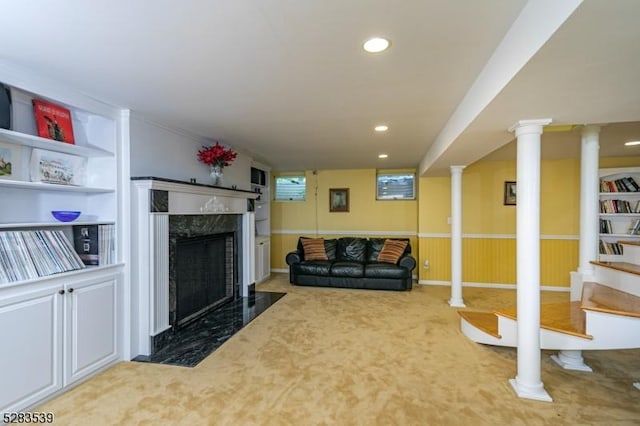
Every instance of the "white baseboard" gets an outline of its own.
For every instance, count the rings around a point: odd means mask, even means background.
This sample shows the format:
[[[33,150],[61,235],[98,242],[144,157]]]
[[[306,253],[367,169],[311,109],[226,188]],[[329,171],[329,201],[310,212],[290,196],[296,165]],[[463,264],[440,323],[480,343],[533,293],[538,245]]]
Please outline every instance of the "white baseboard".
[[[507,289],[516,290],[517,286],[514,284],[490,283],[463,282],[463,287],[487,288],[502,289]],[[422,285],[441,286],[451,286],[451,282],[447,281],[427,280],[418,280],[418,284]],[[541,291],[566,292],[570,292],[570,287],[545,286],[541,286]]]

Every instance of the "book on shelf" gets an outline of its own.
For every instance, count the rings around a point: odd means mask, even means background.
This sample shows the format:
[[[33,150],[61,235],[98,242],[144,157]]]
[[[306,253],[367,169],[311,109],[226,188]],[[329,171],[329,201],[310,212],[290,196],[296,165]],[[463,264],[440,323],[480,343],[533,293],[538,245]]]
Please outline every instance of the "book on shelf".
[[[104,265],[113,264],[115,260],[115,226],[112,224],[78,225],[73,226],[73,231],[74,247],[76,252],[85,265]]]
[[[0,232],[0,283],[7,283],[28,280],[74,270],[82,269],[86,267],[73,249],[72,245],[61,230],[30,230],[26,231],[6,231]]]
[[[0,82],[0,128],[7,129],[12,129],[12,107],[11,92],[9,87]]]
[[[609,234],[613,233],[612,231],[611,222],[610,220],[602,219],[600,219],[600,233],[603,234]]]
[[[623,250],[622,245],[617,243],[612,243],[606,242],[602,240],[599,240],[599,253],[605,255],[623,255]]]
[[[40,99],[33,99],[33,106],[38,136],[70,144],[74,144],[74,138],[71,113],[69,109]]]
[[[605,200],[600,200],[600,213],[640,213],[640,200],[636,201],[632,203],[626,200],[616,200],[609,199]]]
[[[611,181],[601,180],[600,185],[600,192],[640,192],[640,187],[633,177],[628,176],[622,178]]]

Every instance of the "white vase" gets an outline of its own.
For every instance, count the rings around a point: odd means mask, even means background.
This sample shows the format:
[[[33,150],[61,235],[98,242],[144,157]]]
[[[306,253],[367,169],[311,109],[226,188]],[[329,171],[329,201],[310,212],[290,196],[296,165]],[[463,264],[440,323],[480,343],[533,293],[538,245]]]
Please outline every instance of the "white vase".
[[[210,174],[212,181],[212,185],[217,186],[222,186],[223,180],[223,167],[218,165],[211,165],[211,170]]]

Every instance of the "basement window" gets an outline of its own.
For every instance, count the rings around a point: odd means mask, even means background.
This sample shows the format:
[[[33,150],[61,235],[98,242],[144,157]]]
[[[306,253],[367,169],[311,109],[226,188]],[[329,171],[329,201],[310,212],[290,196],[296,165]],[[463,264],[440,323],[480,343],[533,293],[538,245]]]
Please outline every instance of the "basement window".
[[[411,173],[381,173],[377,175],[377,200],[415,200],[415,175]]]
[[[274,201],[304,201],[306,197],[306,180],[305,176],[279,176],[275,178],[275,190]]]

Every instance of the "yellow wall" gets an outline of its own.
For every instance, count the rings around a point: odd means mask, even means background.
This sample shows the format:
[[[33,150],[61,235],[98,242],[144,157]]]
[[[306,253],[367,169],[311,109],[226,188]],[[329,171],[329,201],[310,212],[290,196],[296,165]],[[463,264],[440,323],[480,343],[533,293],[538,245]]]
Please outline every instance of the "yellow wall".
[[[450,198],[450,177],[419,177],[417,184],[418,201],[375,201],[375,169],[359,169],[354,170],[323,170],[316,173],[307,172],[307,199],[303,202],[272,202],[272,268],[287,269],[284,259],[288,251],[295,249],[299,235],[316,235],[331,238],[342,236],[341,232],[361,232],[361,236],[397,236],[403,233],[411,238],[413,251],[418,261],[417,275],[421,281],[450,281]],[[503,205],[504,181],[516,181],[516,161],[481,161],[467,167],[463,173],[462,184],[463,230],[463,282],[513,284],[516,280],[515,259],[516,207]],[[541,167],[541,286],[569,287],[569,273],[578,267],[580,169],[579,159],[543,160]],[[329,188],[350,188],[350,213],[329,213]],[[601,158],[600,167],[626,167],[640,165],[640,157]],[[429,261],[429,270],[423,267],[425,260]]]
[[[466,168],[463,173],[462,185],[463,229],[463,282],[513,284],[516,280],[515,257],[516,207],[503,205],[504,181],[516,181],[516,161],[481,161]],[[542,160],[541,167],[541,274],[541,284],[547,286],[569,287],[569,273],[578,267],[580,170],[579,159]],[[450,178],[446,177],[420,178],[419,227],[419,279],[427,281],[451,281],[449,235],[450,229],[446,219],[450,216]],[[600,167],[618,167],[637,166],[640,162],[638,157],[604,158],[600,160]],[[431,267],[427,270],[423,266],[427,259]]]
[[[278,269],[287,268],[285,260],[286,253],[296,248],[297,238],[301,235],[335,238],[347,234],[351,235],[384,237],[393,236],[402,236],[411,237],[413,250],[417,253],[417,200],[404,201],[400,200],[384,201],[376,201],[376,169],[353,169],[349,170],[320,170],[315,174],[309,171],[305,172],[306,180],[306,201],[272,201],[271,215],[272,221],[272,247],[271,266]],[[329,188],[349,188],[349,212],[329,212]],[[277,172],[273,177],[280,176]]]

